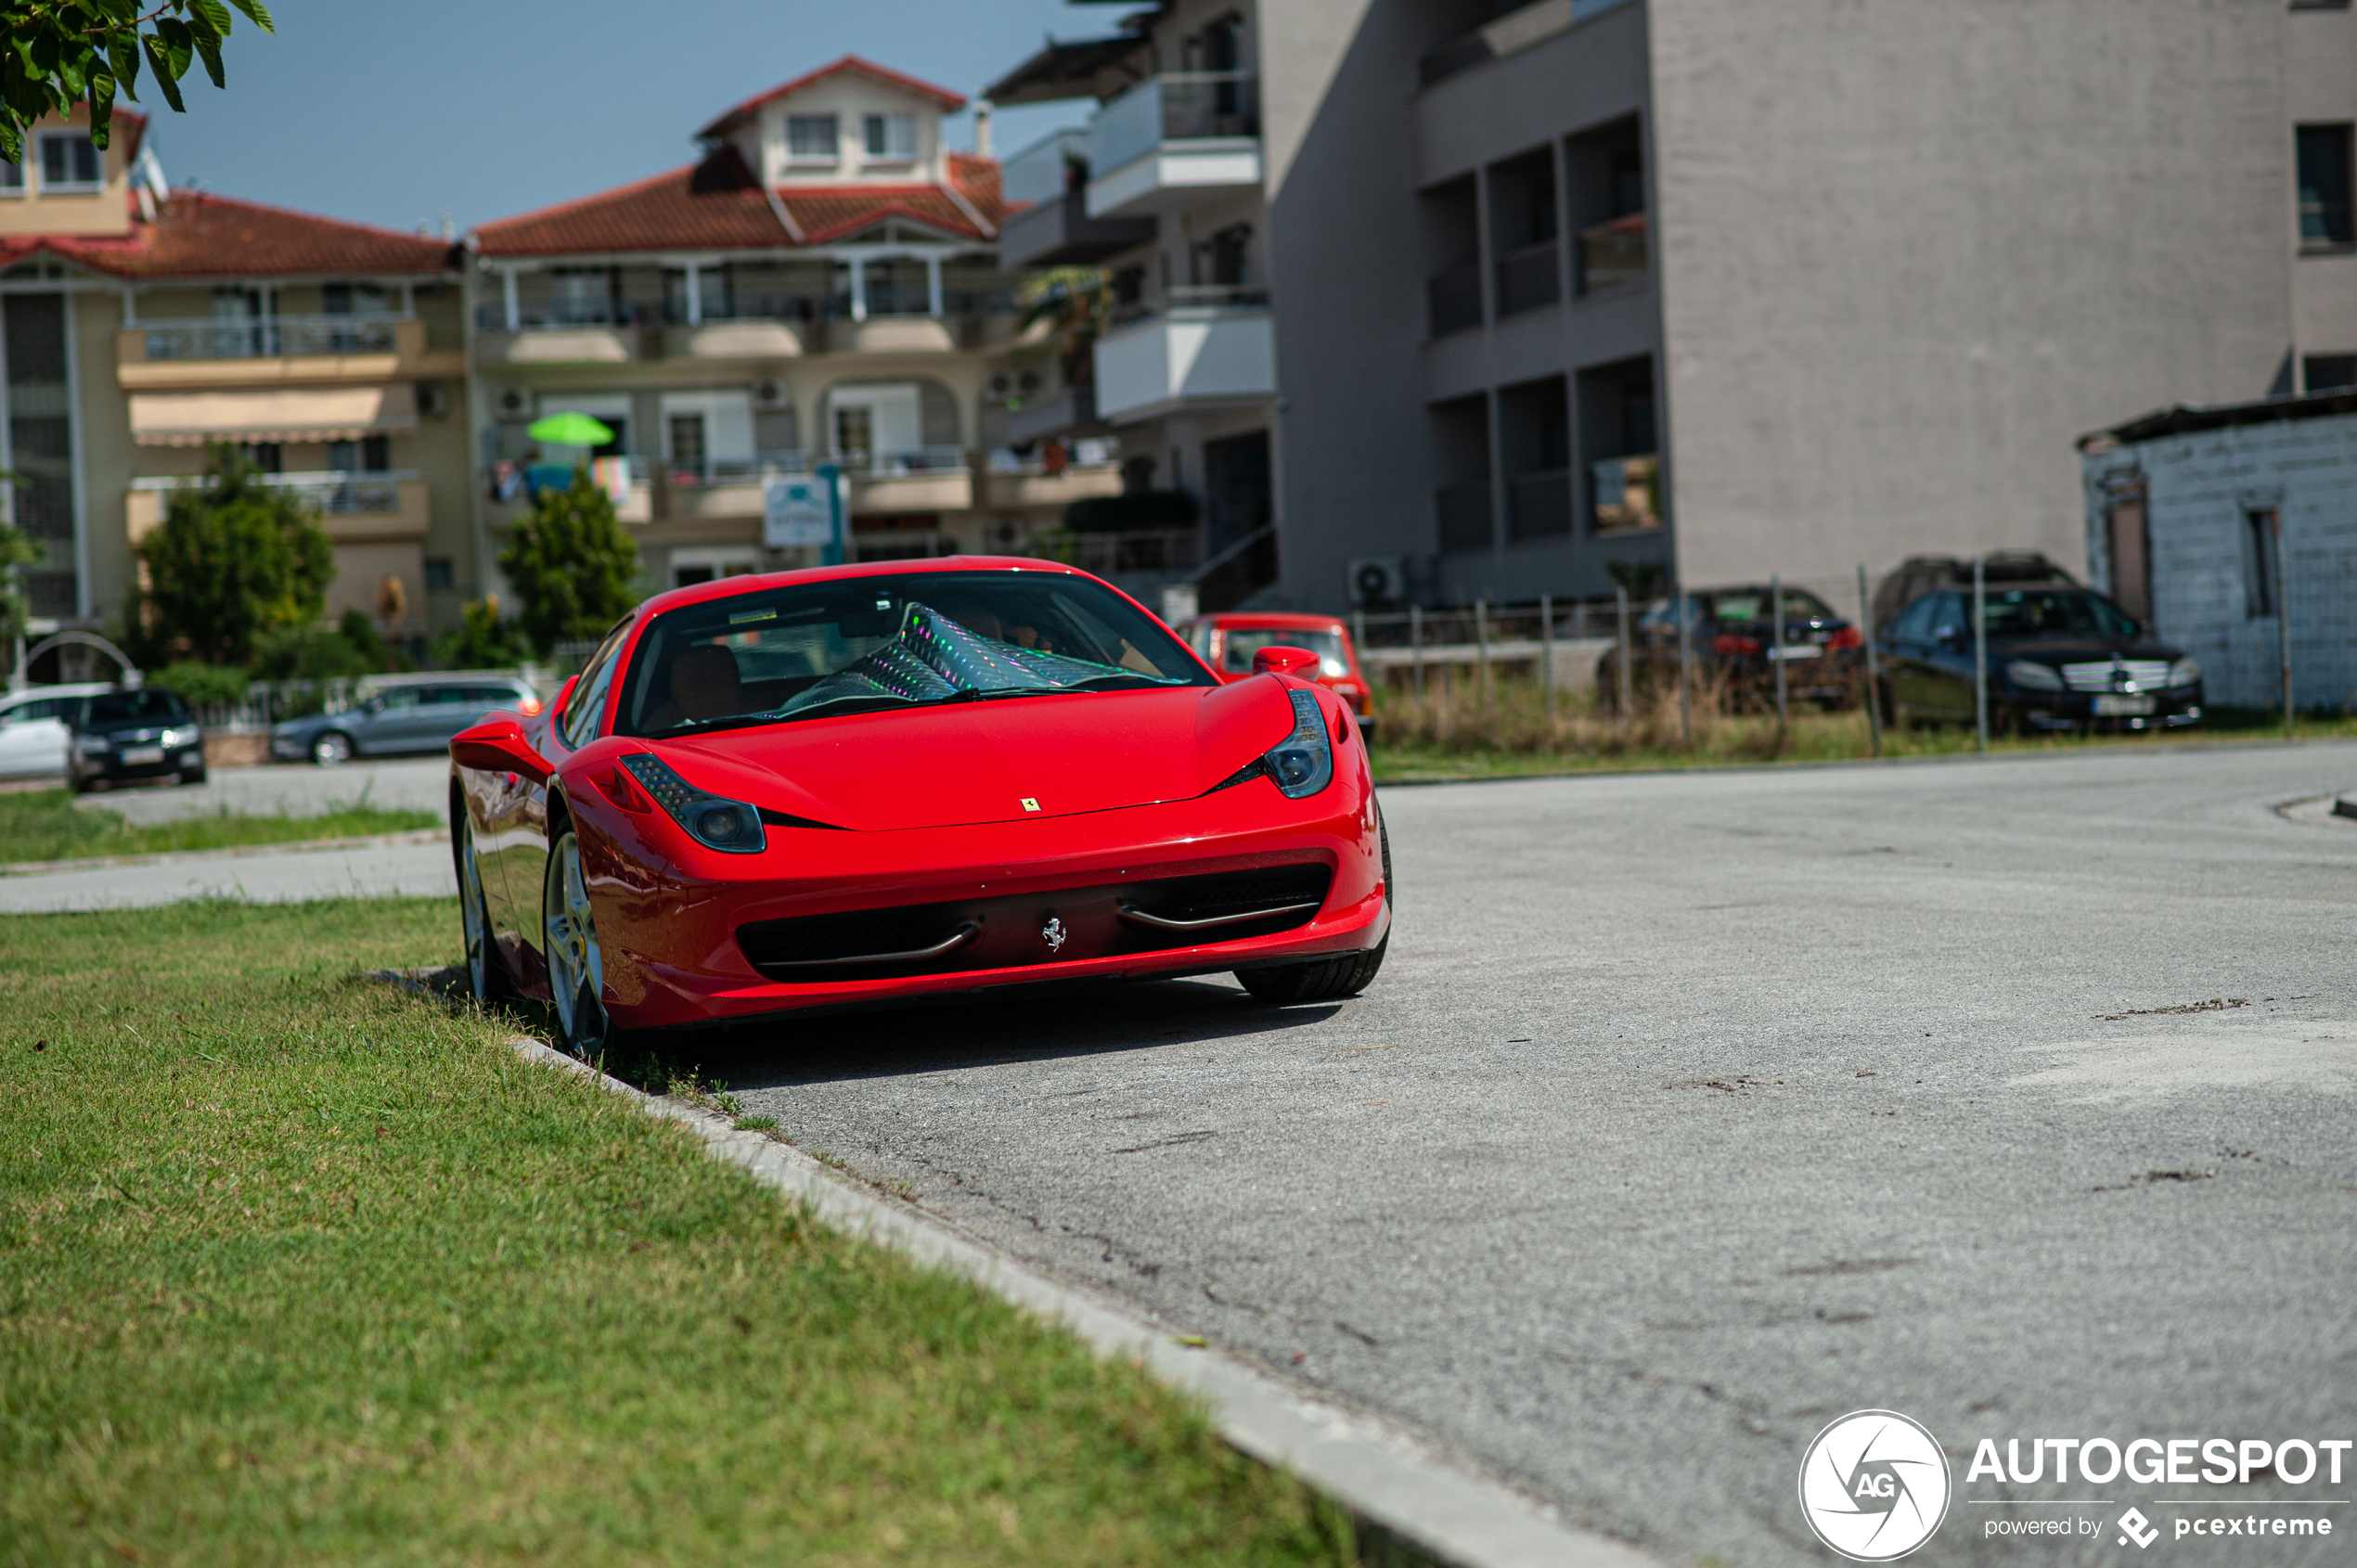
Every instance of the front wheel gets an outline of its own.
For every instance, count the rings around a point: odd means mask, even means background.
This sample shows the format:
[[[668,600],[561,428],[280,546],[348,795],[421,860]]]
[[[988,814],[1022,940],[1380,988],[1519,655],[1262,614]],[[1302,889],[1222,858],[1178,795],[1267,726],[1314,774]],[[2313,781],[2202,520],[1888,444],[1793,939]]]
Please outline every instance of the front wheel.
[[[309,750],[310,758],[315,765],[323,767],[338,766],[350,760],[354,753],[354,747],[351,739],[341,732],[330,730],[322,734],[314,740]]]
[[[1236,979],[1256,998],[1278,1006],[1341,999],[1356,995],[1372,982],[1385,961],[1389,931],[1373,949],[1286,965],[1236,971]],[[1394,882],[1386,824],[1379,817],[1379,840],[1387,914],[1395,906]]]
[[[544,948],[563,1047],[587,1060],[610,1043],[614,1029],[602,1005],[602,959],[584,878],[577,838],[569,825],[552,843],[543,892]]]
[[[504,968],[495,949],[478,853],[470,821],[462,821],[459,832],[458,861],[462,921],[466,958],[471,994],[478,1004],[488,1008],[504,998],[509,989]]]

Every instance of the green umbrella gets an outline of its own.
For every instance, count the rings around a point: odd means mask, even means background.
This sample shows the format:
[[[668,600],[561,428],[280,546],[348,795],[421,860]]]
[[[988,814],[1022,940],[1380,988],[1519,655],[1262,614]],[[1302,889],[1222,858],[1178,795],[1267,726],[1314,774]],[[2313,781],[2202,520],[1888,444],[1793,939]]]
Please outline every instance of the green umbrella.
[[[535,440],[556,445],[595,447],[610,443],[613,439],[613,431],[607,426],[587,415],[576,412],[560,412],[539,419],[529,427],[529,434]]]

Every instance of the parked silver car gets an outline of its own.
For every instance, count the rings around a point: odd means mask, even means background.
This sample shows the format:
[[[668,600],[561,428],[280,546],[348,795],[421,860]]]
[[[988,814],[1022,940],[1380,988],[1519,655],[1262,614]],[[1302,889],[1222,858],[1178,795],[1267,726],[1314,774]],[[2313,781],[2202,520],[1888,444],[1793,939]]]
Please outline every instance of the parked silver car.
[[[383,682],[354,708],[283,722],[271,730],[271,752],[275,759],[291,761],[306,759],[320,766],[335,766],[355,756],[431,752],[444,750],[453,736],[495,712],[539,713],[540,699],[526,682],[516,676],[462,675],[398,678]]]

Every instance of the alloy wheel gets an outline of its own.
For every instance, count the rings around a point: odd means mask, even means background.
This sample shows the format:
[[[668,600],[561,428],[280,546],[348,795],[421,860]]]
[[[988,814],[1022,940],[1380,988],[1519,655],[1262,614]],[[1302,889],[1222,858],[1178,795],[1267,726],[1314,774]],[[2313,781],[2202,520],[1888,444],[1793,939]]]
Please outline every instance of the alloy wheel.
[[[491,953],[488,915],[475,841],[470,822],[460,829],[459,868],[462,924],[469,977],[473,996],[479,1004],[487,1005],[494,999],[492,965],[496,961]]]
[[[550,988],[565,1046],[576,1055],[586,1057],[606,1043],[611,1026],[602,1005],[602,960],[583,874],[577,839],[569,827],[552,844],[543,898],[544,938]]]
[[[340,765],[350,759],[353,754],[353,746],[350,739],[340,731],[328,731],[316,738],[310,749],[310,756],[315,765],[324,767]]]

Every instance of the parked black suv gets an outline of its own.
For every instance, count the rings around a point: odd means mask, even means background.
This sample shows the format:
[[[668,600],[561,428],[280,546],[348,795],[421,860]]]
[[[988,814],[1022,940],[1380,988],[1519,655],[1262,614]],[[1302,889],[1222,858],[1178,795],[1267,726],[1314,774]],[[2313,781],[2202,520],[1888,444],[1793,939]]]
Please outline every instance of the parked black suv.
[[[99,782],[131,781],[176,775],[181,783],[199,784],[206,779],[202,730],[178,694],[157,687],[109,692],[85,698],[73,711],[66,759],[67,782],[71,790],[81,793]]]
[[[2078,587],[2009,586],[1985,590],[1990,714],[1992,728],[2033,733],[2110,727],[2141,730],[2182,727],[2199,723],[2204,709],[2200,672],[2195,661],[2148,636],[2143,625],[2102,594]],[[1877,640],[1881,709],[1887,721],[1975,723],[1975,660],[1969,589],[1944,589],[1921,596],[1900,612]]]
[[[1696,675],[1722,682],[1738,707],[1758,707],[1772,703],[1776,634],[1770,584],[1693,590],[1685,596],[1691,619],[1689,652]],[[1856,628],[1805,588],[1783,586],[1783,648],[1789,700],[1835,707],[1851,700],[1861,666],[1861,640]],[[1678,672],[1678,611],[1671,599],[1665,598],[1651,604],[1631,628],[1633,686],[1641,691],[1675,688]],[[1598,693],[1608,709],[1617,703],[1618,653],[1616,647],[1601,657],[1596,676]]]

